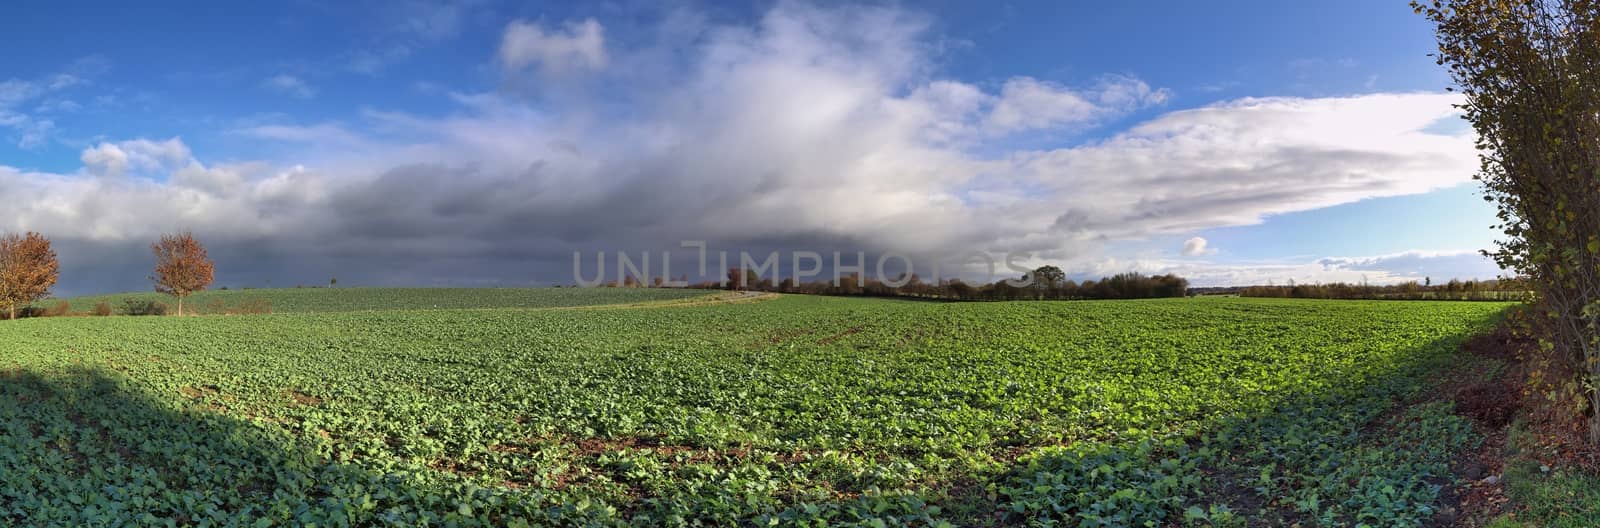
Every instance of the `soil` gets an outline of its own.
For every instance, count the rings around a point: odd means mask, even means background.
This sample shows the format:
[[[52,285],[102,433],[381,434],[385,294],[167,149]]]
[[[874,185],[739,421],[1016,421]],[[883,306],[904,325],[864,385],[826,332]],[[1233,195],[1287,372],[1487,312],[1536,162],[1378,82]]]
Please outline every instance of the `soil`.
[[[1433,398],[1453,400],[1457,414],[1472,420],[1475,429],[1485,440],[1477,448],[1459,454],[1453,468],[1457,482],[1445,484],[1441,491],[1441,508],[1429,526],[1450,527],[1482,527],[1509,510],[1503,482],[1507,429],[1523,409],[1525,372],[1519,354],[1529,343],[1512,335],[1509,330],[1502,328],[1492,333],[1477,336],[1462,344],[1462,354],[1471,358],[1448,371]]]

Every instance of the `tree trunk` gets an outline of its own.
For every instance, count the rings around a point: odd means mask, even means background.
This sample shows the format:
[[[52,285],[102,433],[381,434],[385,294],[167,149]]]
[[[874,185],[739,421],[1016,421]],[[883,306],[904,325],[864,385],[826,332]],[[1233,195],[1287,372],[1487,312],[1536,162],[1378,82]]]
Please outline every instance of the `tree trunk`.
[[[9,313],[8,320],[16,320],[16,308],[14,304],[8,307]]]
[[[1591,445],[1600,445],[1600,392],[1595,391],[1591,391],[1589,395],[1590,402],[1590,413],[1587,421],[1588,429],[1588,439]]]
[[[184,296],[178,296],[177,299],[178,311],[177,316],[183,316],[183,302]]]

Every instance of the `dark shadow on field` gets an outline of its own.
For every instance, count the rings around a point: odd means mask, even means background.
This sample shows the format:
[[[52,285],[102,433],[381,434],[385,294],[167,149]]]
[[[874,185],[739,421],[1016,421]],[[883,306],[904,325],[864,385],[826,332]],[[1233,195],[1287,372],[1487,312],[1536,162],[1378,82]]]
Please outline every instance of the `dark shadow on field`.
[[[1459,335],[1437,339],[1399,354],[1404,360],[1352,374],[1331,387],[1290,391],[1253,411],[1207,420],[1197,433],[1168,441],[1135,441],[1088,442],[1026,454],[999,480],[1000,524],[1046,524],[1083,522],[1092,525],[1233,525],[1246,518],[1249,525],[1284,526],[1352,525],[1399,526],[1449,525],[1452,513],[1439,511],[1442,488],[1450,481],[1452,459],[1479,443],[1467,410],[1456,411],[1448,397],[1429,393],[1437,375],[1473,357],[1460,348],[1475,335]],[[1504,312],[1475,321],[1484,333],[1500,325]]]
[[[114,525],[118,519],[140,525],[244,524],[270,518],[278,525],[458,524],[502,526],[515,517],[561,513],[531,508],[498,492],[459,486],[399,470],[386,470],[335,461],[314,443],[297,440],[280,428],[230,417],[197,405],[187,405],[177,397],[162,399],[115,374],[85,368],[41,373],[0,369],[0,526],[73,526]]]
[[[82,368],[59,371],[0,370],[0,526],[351,526],[653,526],[669,523],[704,526],[769,525],[777,518],[808,519],[840,519],[850,525],[878,517],[930,518],[926,505],[913,496],[865,496],[832,504],[789,507],[749,500],[744,491],[720,481],[671,497],[638,496],[633,504],[613,506],[594,496],[547,489],[483,488],[441,471],[382,469],[375,461],[336,461],[323,445],[293,437],[294,424],[261,424],[222,414],[186,396],[163,397],[116,373]]]

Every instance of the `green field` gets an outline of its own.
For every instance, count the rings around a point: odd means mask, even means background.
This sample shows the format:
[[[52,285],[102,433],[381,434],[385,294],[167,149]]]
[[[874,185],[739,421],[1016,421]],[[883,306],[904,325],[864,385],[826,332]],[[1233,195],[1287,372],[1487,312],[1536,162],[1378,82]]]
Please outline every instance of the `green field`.
[[[381,310],[423,310],[513,308],[555,308],[593,305],[682,300],[715,294],[704,290],[653,288],[404,288],[296,288],[288,289],[213,290],[195,293],[185,301],[186,308],[201,312],[220,312],[242,306],[252,301],[265,301],[273,313],[343,312]],[[153,291],[72,298],[67,300],[74,312],[90,312],[97,303],[106,302],[116,309],[127,299],[175,304],[174,298]],[[47,306],[60,301],[48,300],[36,305]]]
[[[1452,361],[1458,341],[1495,323],[1506,304],[1205,298],[1134,301],[947,303],[794,296],[747,304],[696,304],[608,310],[347,311],[382,308],[388,297],[373,296],[366,307],[342,297],[359,290],[308,290],[291,311],[335,311],[234,317],[49,318],[0,323],[0,403],[0,443],[0,524],[110,526],[129,518],[144,524],[343,525],[1039,525],[1093,526],[1252,525],[1418,525],[1431,516],[1451,454],[1478,441],[1445,404],[1399,405],[1427,385],[1427,373]],[[616,301],[611,290],[570,290],[602,304]],[[445,306],[470,307],[467,296]]]

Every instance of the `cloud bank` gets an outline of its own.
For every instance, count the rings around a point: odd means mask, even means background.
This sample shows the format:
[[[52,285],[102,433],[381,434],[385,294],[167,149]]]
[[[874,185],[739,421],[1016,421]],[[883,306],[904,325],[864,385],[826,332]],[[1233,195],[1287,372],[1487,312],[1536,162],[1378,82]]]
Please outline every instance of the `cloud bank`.
[[[1473,250],[1451,251],[1411,251],[1385,255],[1349,257],[1331,257],[1275,261],[1219,262],[1189,258],[1106,258],[1079,262],[1066,269],[1075,279],[1096,278],[1128,271],[1156,274],[1174,273],[1189,279],[1194,286],[1231,286],[1299,283],[1306,284],[1334,282],[1384,284],[1431,279],[1437,283],[1452,278],[1495,278],[1500,274],[1497,264]]]
[[[663,22],[648,46],[615,46],[598,21],[513,22],[505,28],[500,47],[485,56],[510,78],[588,76],[591,89],[451,94],[457,110],[438,116],[371,108],[361,122],[264,125],[233,132],[294,147],[299,158],[238,163],[203,163],[180,138],[143,138],[100,143],[83,151],[81,171],[53,175],[0,166],[0,204],[0,230],[38,230],[58,240],[71,289],[142,288],[144,245],[164,231],[189,228],[214,248],[222,283],[319,282],[334,274],[349,284],[513,284],[570,282],[571,251],[669,249],[685,239],[731,248],[958,254],[966,251],[1023,252],[1085,270],[1107,263],[1097,252],[1104,243],[1257,223],[1269,215],[1320,208],[1367,198],[1420,193],[1468,181],[1476,165],[1470,136],[1431,133],[1434,123],[1453,116],[1457,96],[1433,93],[1375,94],[1333,98],[1253,98],[1158,114],[1101,140],[1049,149],[1015,147],[1018,136],[1087,133],[1137,112],[1158,111],[1175,99],[1172,92],[1123,73],[1101,75],[1072,84],[1020,76],[988,85],[939,77],[937,48],[925,17],[894,8],[824,8],[784,2],[749,27]],[[1332,263],[1343,270],[1374,264]]]

